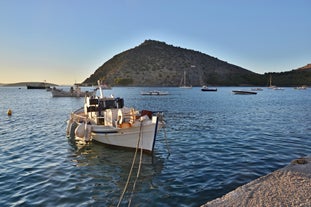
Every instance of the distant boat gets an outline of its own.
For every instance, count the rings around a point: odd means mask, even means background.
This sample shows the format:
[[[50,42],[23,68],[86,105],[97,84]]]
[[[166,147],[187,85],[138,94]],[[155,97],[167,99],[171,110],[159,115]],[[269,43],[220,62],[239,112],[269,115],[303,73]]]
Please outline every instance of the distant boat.
[[[284,90],[284,88],[281,88],[274,85],[272,85],[272,77],[270,74],[269,83],[268,89],[269,87],[269,89],[278,90]]]
[[[162,95],[166,95],[170,94],[166,91],[162,91],[154,90],[153,91],[141,92],[141,95],[153,95],[157,96]]]
[[[217,88],[210,88],[206,86],[202,86],[201,91],[215,92],[217,91]]]
[[[261,88],[253,88],[250,90],[255,91],[263,91],[263,89]]]
[[[277,86],[272,85],[272,75],[270,75],[269,80],[269,84],[268,88],[271,89],[277,88],[275,87]]]
[[[232,91],[232,92],[237,95],[256,95],[257,93],[258,92],[249,91],[235,90]]]
[[[62,89],[58,89],[54,87],[53,87],[51,91],[52,95],[52,97],[80,97],[91,96],[95,96],[96,94],[96,89],[92,91],[81,91],[81,88],[76,84],[75,83],[75,87],[71,87],[69,91],[66,91]]]
[[[273,90],[284,90],[284,88],[278,87],[274,87]]]
[[[307,86],[306,85],[302,85],[304,86],[296,87],[293,89],[300,90],[306,90],[307,88]]]
[[[192,88],[192,85],[187,85],[186,77],[187,77],[186,71],[184,71],[184,74],[181,80],[180,87],[179,88],[189,89]]]
[[[36,83],[28,84],[26,85],[27,89],[48,89],[51,87],[45,83],[41,82],[42,83]]]

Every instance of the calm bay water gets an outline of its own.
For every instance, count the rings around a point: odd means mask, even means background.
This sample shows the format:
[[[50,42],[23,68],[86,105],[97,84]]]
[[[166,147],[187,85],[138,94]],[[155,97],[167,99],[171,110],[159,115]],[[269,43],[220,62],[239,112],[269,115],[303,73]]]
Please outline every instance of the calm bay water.
[[[245,96],[232,94],[231,91],[242,88],[230,87],[220,87],[217,92],[201,92],[199,88],[186,89],[174,88],[160,88],[170,92],[169,96],[140,96],[141,90],[150,90],[154,88],[128,88],[124,87],[103,91],[108,95],[112,94],[124,98],[127,106],[158,111],[164,111],[167,124],[167,128],[159,133],[153,155],[144,155],[141,173],[133,193],[131,184],[121,206],[126,206],[131,198],[131,206],[199,206],[208,201],[224,195],[237,187],[286,165],[293,159],[311,154],[311,89],[298,91],[288,87],[283,91],[270,90],[265,88],[256,95]],[[43,90],[31,90],[15,88],[0,87],[0,163],[0,206],[116,206],[125,185],[134,154],[133,151],[114,149],[98,143],[94,143],[84,146],[77,146],[66,139],[66,121],[72,111],[82,106],[84,98],[52,98],[51,93]],[[13,110],[13,116],[7,116],[8,108]],[[170,154],[167,149],[165,133],[169,144]]]

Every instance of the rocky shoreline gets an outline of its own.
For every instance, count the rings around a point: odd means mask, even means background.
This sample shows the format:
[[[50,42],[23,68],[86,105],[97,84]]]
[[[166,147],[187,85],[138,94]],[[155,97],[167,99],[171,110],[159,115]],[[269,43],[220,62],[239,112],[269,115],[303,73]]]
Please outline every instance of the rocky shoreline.
[[[270,206],[277,207],[290,206],[311,207],[311,156],[294,160],[287,166],[239,187],[233,191],[220,198],[210,201],[200,207],[241,207]]]

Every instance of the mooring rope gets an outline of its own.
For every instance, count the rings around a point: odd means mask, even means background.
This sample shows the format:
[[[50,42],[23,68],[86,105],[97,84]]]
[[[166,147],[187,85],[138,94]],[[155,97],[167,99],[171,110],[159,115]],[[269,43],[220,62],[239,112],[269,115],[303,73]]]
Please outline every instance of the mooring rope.
[[[142,132],[142,121],[141,123],[140,130],[140,134],[139,136],[141,137],[138,139],[142,141],[141,144],[140,156],[138,168],[135,181],[134,182],[131,194],[131,198],[130,196],[128,207],[130,207],[131,203],[134,193],[134,192],[138,178],[139,178],[142,164],[143,152],[143,146],[142,148],[143,142],[142,144],[143,140],[142,138],[141,140],[142,135],[143,137]]]
[[[117,205],[117,207],[119,207],[123,198],[128,187],[133,170],[135,163],[137,155],[138,150],[139,148],[139,144],[141,139],[142,129],[142,124],[143,120],[142,119],[140,126],[140,131],[137,144],[135,151],[134,156],[131,167],[126,183],[122,193],[119,199],[119,201]],[[137,171],[137,175],[139,175],[140,168],[141,162],[139,166],[139,171]],[[142,156],[142,150],[143,150],[141,146],[141,158]],[[129,207],[131,202],[129,200]],[[133,185],[133,189],[134,191],[134,187]],[[136,184],[136,180],[135,183],[133,184]]]

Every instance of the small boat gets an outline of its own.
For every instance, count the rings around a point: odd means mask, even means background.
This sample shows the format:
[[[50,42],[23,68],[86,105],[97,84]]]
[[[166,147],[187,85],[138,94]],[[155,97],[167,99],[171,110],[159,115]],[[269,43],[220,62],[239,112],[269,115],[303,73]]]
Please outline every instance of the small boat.
[[[307,86],[305,85],[297,87],[296,87],[293,89],[300,90],[306,90],[307,88]]]
[[[145,110],[138,111],[133,108],[131,108],[124,106],[124,98],[104,97],[103,95],[103,91],[100,87],[100,97],[85,97],[84,106],[71,114],[67,123],[66,135],[76,141],[85,142],[92,141],[92,140],[109,145],[128,148],[139,149],[149,152],[153,152],[157,133],[164,125],[163,117],[162,113]]]
[[[255,91],[263,91],[263,89],[261,88],[253,88],[250,90]]]
[[[258,92],[249,91],[235,90],[232,91],[232,92],[237,95],[256,95],[257,93]]]
[[[170,94],[166,91],[162,91],[154,90],[153,91],[141,92],[141,95],[150,95],[155,96],[153,95],[157,96],[162,95],[166,95]]]
[[[26,85],[27,89],[48,89],[51,87],[48,85],[44,82],[45,83],[41,82],[39,83],[28,84]]]
[[[274,85],[272,85],[272,77],[270,74],[269,84],[268,89],[279,90],[284,90],[284,88],[278,87]]]
[[[201,91],[202,91],[216,92],[217,90],[217,88],[210,88],[206,86],[202,86]]]
[[[271,89],[275,90],[284,90],[284,88],[278,87],[275,87]]]
[[[272,75],[270,75],[269,78],[269,84],[268,89],[273,89],[277,87],[273,85],[272,84]]]
[[[75,83],[75,87],[71,87],[69,91],[66,91],[62,89],[58,89],[54,87],[53,87],[51,91],[52,95],[52,97],[80,97],[91,96],[95,96],[96,94],[96,89],[92,91],[81,91],[81,88],[76,84]]]

